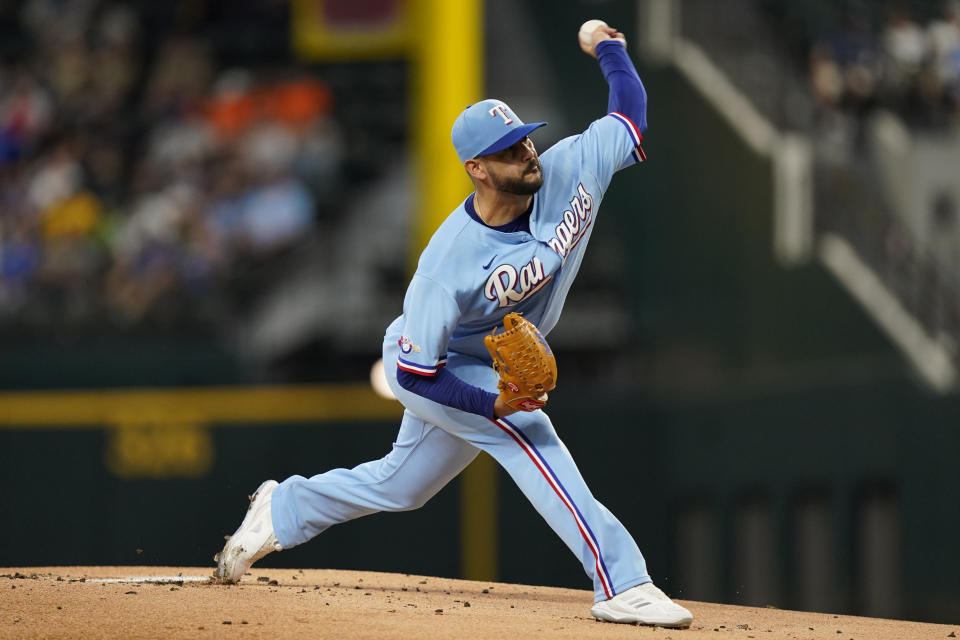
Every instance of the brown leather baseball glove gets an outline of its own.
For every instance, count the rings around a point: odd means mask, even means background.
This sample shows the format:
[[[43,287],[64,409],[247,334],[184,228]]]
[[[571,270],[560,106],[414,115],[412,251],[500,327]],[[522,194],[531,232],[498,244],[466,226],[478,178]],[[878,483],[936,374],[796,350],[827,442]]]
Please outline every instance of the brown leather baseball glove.
[[[497,334],[495,330],[485,337],[484,341],[493,361],[493,367],[501,377],[498,386],[503,402],[516,410],[533,411],[544,407],[545,401],[537,399],[555,388],[557,377],[556,360],[544,337],[537,328],[518,313],[508,313],[504,319],[504,332]]]

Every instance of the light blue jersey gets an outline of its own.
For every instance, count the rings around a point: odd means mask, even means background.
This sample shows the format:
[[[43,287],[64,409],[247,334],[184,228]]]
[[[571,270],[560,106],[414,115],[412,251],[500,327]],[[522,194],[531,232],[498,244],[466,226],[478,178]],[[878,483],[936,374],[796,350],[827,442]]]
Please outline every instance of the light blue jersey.
[[[473,197],[466,199],[438,228],[420,258],[419,265],[405,296],[404,313],[387,328],[387,339],[397,340],[401,352],[397,365],[407,371],[428,375],[444,364],[450,351],[490,361],[482,339],[511,312],[520,312],[546,335],[554,328],[571,285],[579,269],[604,194],[615,172],[643,158],[639,145],[641,137],[632,121],[616,112],[593,122],[584,133],[561,140],[541,155],[544,185],[533,197],[529,231],[501,232],[476,221],[467,211]]]

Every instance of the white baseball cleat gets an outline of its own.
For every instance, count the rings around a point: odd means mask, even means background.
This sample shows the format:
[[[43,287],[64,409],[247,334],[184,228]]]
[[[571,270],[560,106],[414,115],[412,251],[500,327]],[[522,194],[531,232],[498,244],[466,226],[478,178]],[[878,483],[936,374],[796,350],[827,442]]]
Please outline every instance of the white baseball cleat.
[[[242,523],[233,535],[229,537],[222,551],[213,558],[218,564],[214,578],[227,582],[238,582],[252,564],[273,551],[281,551],[282,547],[278,542],[273,530],[271,515],[271,496],[278,483],[274,480],[267,480],[261,484],[250,498],[250,505]]]
[[[693,620],[693,614],[685,608],[675,603],[651,582],[631,588],[609,599],[595,604],[591,609],[593,616],[600,621],[657,626],[675,628],[688,628]]]

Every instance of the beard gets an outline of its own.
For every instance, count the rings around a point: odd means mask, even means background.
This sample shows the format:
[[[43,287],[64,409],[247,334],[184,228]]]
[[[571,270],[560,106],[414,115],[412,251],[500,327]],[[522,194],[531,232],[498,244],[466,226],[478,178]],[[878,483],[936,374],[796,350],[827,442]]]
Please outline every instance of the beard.
[[[500,191],[516,195],[531,195],[537,192],[543,186],[543,180],[542,167],[539,159],[534,158],[528,165],[523,174],[520,178],[506,178],[490,173],[491,180],[495,188]],[[533,176],[532,180],[527,176]]]

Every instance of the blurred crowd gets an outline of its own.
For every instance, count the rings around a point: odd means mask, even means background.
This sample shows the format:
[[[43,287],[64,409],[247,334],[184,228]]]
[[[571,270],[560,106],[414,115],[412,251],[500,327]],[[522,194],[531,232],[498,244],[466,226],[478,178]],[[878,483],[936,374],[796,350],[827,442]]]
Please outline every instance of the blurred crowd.
[[[809,77],[814,98],[822,112],[843,112],[860,117],[880,106],[896,111],[911,126],[941,128],[957,125],[960,121],[960,0],[950,0],[942,5],[941,14],[923,22],[915,19],[906,5],[889,11],[885,24],[875,26],[872,20],[877,11],[848,2],[840,19],[826,31],[826,35],[813,43],[809,53]]]
[[[332,115],[334,92],[314,76],[291,66],[241,67],[225,64],[208,38],[145,24],[139,5],[88,0],[28,0],[0,8],[0,247],[0,326],[48,327],[108,324],[119,328],[166,321],[174,323],[215,320],[241,301],[236,295],[261,273],[316,233],[317,216],[332,208],[344,155],[342,136]]]

